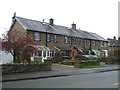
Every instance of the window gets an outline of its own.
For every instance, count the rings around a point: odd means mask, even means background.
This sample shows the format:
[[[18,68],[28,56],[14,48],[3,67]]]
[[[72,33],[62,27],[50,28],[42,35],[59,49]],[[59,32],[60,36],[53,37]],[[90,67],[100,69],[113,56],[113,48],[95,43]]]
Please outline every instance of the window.
[[[73,45],[77,44],[76,43],[76,38],[73,38]]]
[[[50,34],[47,34],[47,41],[50,42],[51,40]]]
[[[84,40],[84,45],[87,45],[87,40]]]
[[[105,46],[104,47],[106,46],[106,42],[102,41],[101,42],[101,46]]]
[[[77,41],[78,45],[80,45],[81,41],[82,40],[78,38]]]
[[[93,44],[93,46],[96,46],[96,41],[94,39]]]
[[[88,40],[88,44],[90,47],[91,43],[91,40]]]
[[[53,35],[53,41],[56,42],[57,42],[58,38],[57,40],[57,35]]]
[[[68,44],[70,42],[70,38],[67,36],[64,37],[64,42]]]
[[[35,53],[35,56],[42,56],[42,51],[39,51]]]
[[[50,58],[51,57],[55,56],[54,55],[54,51],[49,51]]]
[[[36,41],[40,41],[40,33],[39,32],[35,32],[34,35],[34,40]]]
[[[47,57],[50,57],[49,51],[47,51]]]
[[[43,51],[43,56],[45,59],[46,55],[46,51]]]

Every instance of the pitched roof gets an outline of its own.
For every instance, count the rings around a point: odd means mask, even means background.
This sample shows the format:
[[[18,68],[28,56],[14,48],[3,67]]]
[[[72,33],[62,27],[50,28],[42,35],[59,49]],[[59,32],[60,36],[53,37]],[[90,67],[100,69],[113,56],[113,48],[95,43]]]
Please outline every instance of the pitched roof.
[[[107,41],[108,39],[110,43],[109,47],[120,47],[120,43],[119,45],[120,41],[120,40],[117,40],[108,38]]]
[[[15,17],[15,18],[25,29],[34,31],[45,32],[50,33],[63,35],[76,37],[89,39],[100,40],[105,41],[109,41],[95,33],[85,31],[77,29],[75,30],[72,29],[64,26],[56,25],[55,24],[52,26],[48,24],[50,23],[45,23],[38,21],[24,18],[20,17]]]

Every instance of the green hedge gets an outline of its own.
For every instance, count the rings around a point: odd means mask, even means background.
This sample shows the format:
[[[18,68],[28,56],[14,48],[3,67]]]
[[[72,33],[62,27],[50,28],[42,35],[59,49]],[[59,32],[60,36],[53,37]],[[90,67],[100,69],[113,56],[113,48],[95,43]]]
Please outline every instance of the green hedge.
[[[63,62],[63,64],[68,65],[74,65],[74,61],[69,59],[65,59]]]
[[[3,64],[2,67],[2,72],[3,74],[16,73],[30,72],[43,71],[50,71],[51,69],[51,63],[45,63],[47,62],[43,63],[19,63],[7,64]]]
[[[99,61],[89,60],[91,61],[87,60],[89,61],[81,61],[75,60],[74,67],[75,68],[79,68],[89,65],[100,65]]]

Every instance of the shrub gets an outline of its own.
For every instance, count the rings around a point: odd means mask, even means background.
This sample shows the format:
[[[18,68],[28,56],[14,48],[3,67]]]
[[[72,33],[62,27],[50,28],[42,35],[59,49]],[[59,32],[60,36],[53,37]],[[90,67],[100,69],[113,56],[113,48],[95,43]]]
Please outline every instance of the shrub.
[[[99,57],[98,60],[100,62],[107,62],[108,57]]]
[[[86,60],[82,61],[78,60],[75,60],[74,67],[77,68],[83,67],[89,65],[99,65],[100,64],[98,60]]]
[[[63,62],[63,64],[68,65],[74,65],[74,60],[69,59],[65,59]]]

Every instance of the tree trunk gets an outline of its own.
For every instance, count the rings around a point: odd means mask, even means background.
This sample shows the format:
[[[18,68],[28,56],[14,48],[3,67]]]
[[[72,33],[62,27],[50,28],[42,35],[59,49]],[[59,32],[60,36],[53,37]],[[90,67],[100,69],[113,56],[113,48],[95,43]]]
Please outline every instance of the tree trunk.
[[[17,56],[15,55],[17,55],[15,50],[14,49],[13,61],[15,64],[17,61]]]

